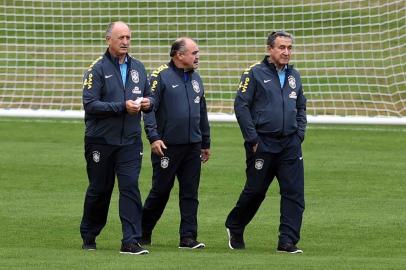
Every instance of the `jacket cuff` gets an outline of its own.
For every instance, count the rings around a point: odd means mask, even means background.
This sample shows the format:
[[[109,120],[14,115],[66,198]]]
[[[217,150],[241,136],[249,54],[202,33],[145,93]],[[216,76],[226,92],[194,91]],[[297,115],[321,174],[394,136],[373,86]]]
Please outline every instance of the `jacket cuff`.
[[[157,134],[156,136],[152,136],[148,138],[148,139],[150,143],[151,144],[156,141],[161,139]]]
[[[255,139],[248,141],[247,140],[247,144],[251,147],[255,146],[259,141],[259,139],[257,136]]]
[[[302,143],[304,140],[304,136],[305,138],[304,133],[300,132],[297,132],[297,135],[300,139]]]
[[[210,141],[208,142],[204,142],[202,141],[201,145],[201,149],[210,149]]]

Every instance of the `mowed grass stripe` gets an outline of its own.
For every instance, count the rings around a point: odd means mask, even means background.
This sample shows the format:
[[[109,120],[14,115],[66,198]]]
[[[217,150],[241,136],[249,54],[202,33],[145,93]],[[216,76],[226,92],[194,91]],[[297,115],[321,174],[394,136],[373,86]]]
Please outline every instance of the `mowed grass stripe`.
[[[404,148],[405,143],[404,126],[358,126],[310,125],[304,143],[306,207],[300,246],[306,252],[299,256],[285,256],[275,252],[279,219],[279,189],[276,180],[271,186],[266,198],[256,216],[246,230],[246,251],[236,252],[228,249],[224,223],[226,216],[234,205],[244,184],[245,161],[240,130],[236,124],[212,123],[212,158],[203,168],[200,190],[199,229],[199,239],[206,243],[207,249],[191,252],[178,250],[178,227],[179,223],[178,188],[176,183],[166,209],[154,232],[150,254],[144,257],[119,255],[121,227],[118,215],[118,193],[116,187],[113,195],[108,222],[98,240],[98,251],[91,253],[84,252],[80,249],[81,241],[78,229],[82,213],[84,195],[87,184],[83,154],[83,124],[78,122],[7,119],[1,119],[0,124],[0,219],[1,244],[0,249],[1,269],[126,269],[130,268],[149,269],[289,269],[402,269],[406,262],[403,250],[406,218],[404,214],[405,192],[404,179],[406,179]],[[143,165],[140,183],[143,200],[149,191],[151,180],[151,170],[149,145],[145,140]]]

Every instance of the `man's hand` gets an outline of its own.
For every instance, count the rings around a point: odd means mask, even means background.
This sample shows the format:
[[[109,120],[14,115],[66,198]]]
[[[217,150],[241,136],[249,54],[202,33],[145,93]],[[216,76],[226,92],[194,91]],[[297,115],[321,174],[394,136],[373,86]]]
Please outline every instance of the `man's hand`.
[[[253,148],[253,153],[256,153],[258,146],[259,143],[258,143],[254,145]]]
[[[141,110],[144,111],[149,109],[151,104],[150,101],[150,99],[148,98],[143,98],[141,101]]]
[[[164,156],[163,149],[168,149],[162,140],[157,140],[152,143],[151,144],[151,151],[155,154],[160,156]]]
[[[127,100],[126,103],[126,108],[127,112],[131,115],[135,115],[136,114],[140,111],[141,107],[140,103],[132,100]]]
[[[201,159],[202,163],[204,163],[208,161],[210,157],[210,149],[201,149]]]

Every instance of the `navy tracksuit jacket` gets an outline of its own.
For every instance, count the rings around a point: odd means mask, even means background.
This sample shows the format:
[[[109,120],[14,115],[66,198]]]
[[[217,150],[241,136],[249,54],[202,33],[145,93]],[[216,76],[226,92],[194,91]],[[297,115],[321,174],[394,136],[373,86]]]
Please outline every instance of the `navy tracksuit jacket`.
[[[265,197],[266,192],[275,175],[280,185],[281,203],[280,213],[279,242],[296,244],[300,238],[300,231],[304,206],[304,181],[303,160],[301,148],[301,143],[304,139],[306,126],[306,98],[304,97],[299,73],[290,65],[286,66],[285,84],[281,87],[276,67],[268,61],[268,56],[263,61],[255,64],[244,71],[235,100],[234,106],[235,112],[245,143],[247,169],[246,173],[247,181],[236,205],[227,218],[225,225],[234,233],[243,234],[245,227],[252,219]],[[254,154],[252,147],[258,143],[258,148]]]
[[[83,91],[83,102],[85,113],[85,154],[89,184],[86,194],[84,205],[84,212],[80,228],[82,238],[91,240],[97,237],[106,223],[109,206],[116,175],[117,175],[119,191],[119,213],[122,225],[123,236],[122,243],[126,244],[137,242],[142,235],[141,227],[142,204],[138,184],[138,180],[142,159],[141,125],[140,127],[141,113],[132,116],[127,113],[125,104],[127,100],[134,100],[138,97],[150,97],[152,111],[154,101],[150,94],[146,71],[142,63],[129,55],[127,55],[127,77],[124,85],[121,76],[118,60],[112,57],[107,50],[105,54],[97,59],[89,68],[84,76]]]
[[[201,161],[200,157],[201,149],[210,149],[210,129],[208,120],[202,80],[197,72],[191,71],[186,72],[182,69],[177,68],[172,61],[169,63],[161,66],[150,75],[151,90],[155,101],[154,112],[144,114],[145,130],[151,143],[159,139],[167,145],[163,158],[151,152],[151,158],[153,169],[152,187],[144,205],[142,225],[144,234],[151,234],[165,207],[176,176],[179,182],[179,202],[181,217],[179,233],[181,238],[197,238],[197,231],[198,187],[200,181]]]

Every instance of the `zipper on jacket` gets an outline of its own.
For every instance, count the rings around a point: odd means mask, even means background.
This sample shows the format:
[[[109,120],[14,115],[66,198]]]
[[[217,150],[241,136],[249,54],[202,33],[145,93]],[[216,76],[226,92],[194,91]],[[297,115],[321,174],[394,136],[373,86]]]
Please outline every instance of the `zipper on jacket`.
[[[281,88],[282,105],[282,127],[281,136],[285,135],[284,134],[284,126],[285,122],[284,117],[285,119],[284,99],[284,95],[283,91],[285,84],[286,83],[284,82],[283,86]],[[286,81],[287,76],[287,72],[286,70],[285,77],[285,81]],[[277,76],[279,80],[279,75],[277,75]]]
[[[126,114],[125,112],[122,116],[122,126],[120,140],[120,144],[123,144],[123,136],[124,132],[125,118]],[[126,95],[125,86],[123,83],[123,99],[125,104],[125,108],[126,106]],[[119,79],[121,80],[121,76]],[[126,111],[126,107],[125,109]],[[128,77],[128,74],[127,75]]]
[[[190,130],[190,126],[191,124],[190,123],[191,119],[190,110],[191,112],[190,108],[190,104],[188,92],[187,87],[187,81],[185,82],[184,83],[187,98],[188,108],[188,119],[189,117],[188,122],[188,140],[189,144],[191,142],[190,135],[191,131]]]

